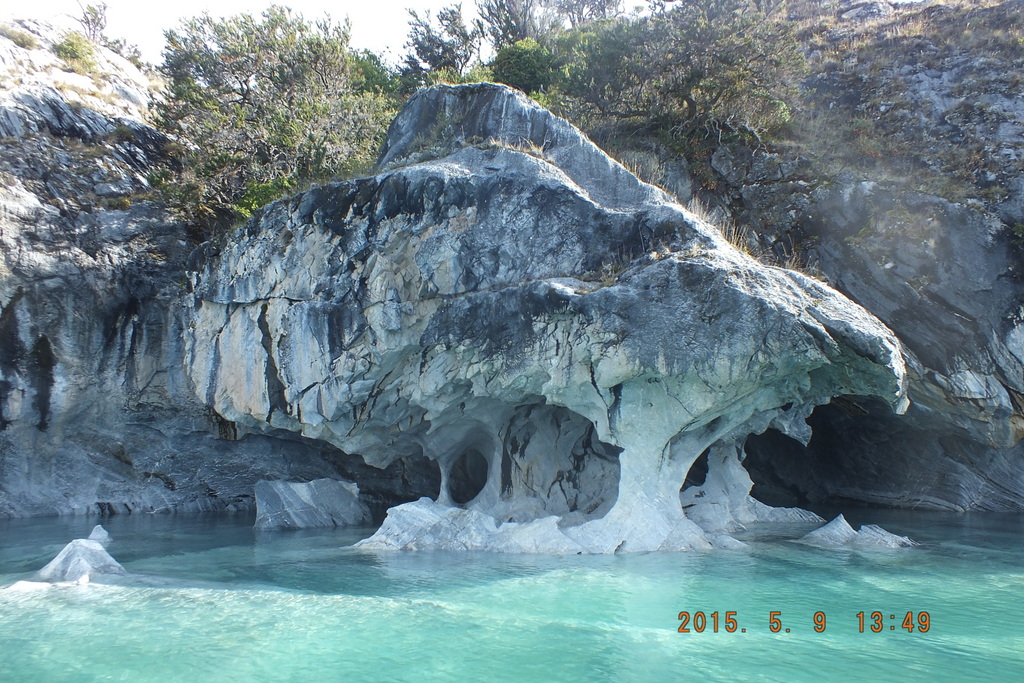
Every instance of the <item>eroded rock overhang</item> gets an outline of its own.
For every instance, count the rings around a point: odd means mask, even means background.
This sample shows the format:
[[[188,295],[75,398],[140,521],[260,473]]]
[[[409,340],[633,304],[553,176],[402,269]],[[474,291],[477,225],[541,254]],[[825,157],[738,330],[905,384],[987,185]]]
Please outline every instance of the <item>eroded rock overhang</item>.
[[[443,480],[437,502],[423,500],[394,508],[368,547],[453,548],[553,552],[602,552],[709,547],[733,521],[772,517],[750,498],[738,446],[747,435],[773,427],[806,443],[810,431],[804,420],[813,407],[845,394],[878,396],[899,412],[905,408],[905,367],[898,340],[881,322],[834,290],[801,274],[763,265],[732,247],[720,233],[607,157],[575,129],[516,92],[499,85],[433,87],[414,96],[392,126],[379,176],[319,187],[265,209],[192,275],[193,295],[186,310],[186,365],[197,394],[223,417],[251,428],[286,429],[326,441],[381,467],[399,457],[423,455],[439,462]],[[685,514],[679,492],[693,461],[711,447],[710,482],[690,501],[700,527]]]

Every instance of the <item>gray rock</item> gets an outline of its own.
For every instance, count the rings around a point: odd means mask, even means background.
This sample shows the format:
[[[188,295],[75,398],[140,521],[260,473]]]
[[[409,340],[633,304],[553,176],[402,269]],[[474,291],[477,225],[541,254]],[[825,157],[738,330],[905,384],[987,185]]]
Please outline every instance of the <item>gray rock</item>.
[[[76,539],[67,544],[55,558],[38,572],[38,578],[52,582],[72,582],[92,578],[99,575],[122,575],[126,573],[123,567],[107,553],[102,544],[96,540]]]
[[[892,16],[895,11],[891,3],[880,0],[843,0],[839,5],[839,16],[844,21],[862,22],[870,20]]]
[[[369,522],[369,512],[367,506],[359,500],[359,486],[352,482],[324,479],[319,479],[306,483],[278,481],[259,481],[255,487],[257,514],[255,529],[293,529],[357,525]]]
[[[134,189],[132,182],[128,179],[124,179],[117,182],[113,182],[99,183],[94,186],[93,190],[98,197],[113,197],[131,195]]]
[[[560,530],[555,517],[546,517],[522,523],[497,523],[493,516],[472,509],[468,510],[441,504],[425,498],[390,509],[383,525],[371,538],[357,543],[356,547],[365,549],[440,550],[467,550],[499,552],[559,554],[580,554],[585,549]]]
[[[730,246],[717,231],[604,155],[578,131],[510,88],[479,85],[433,87],[416,94],[393,123],[382,160],[385,170],[376,177],[321,187],[262,211],[194,274],[186,318],[186,368],[196,391],[220,416],[249,430],[287,430],[327,442],[383,468],[402,456],[422,455],[439,463],[442,481],[437,503],[421,501],[392,509],[382,529],[362,547],[460,547],[507,551],[594,552],[669,550],[712,547],[705,532],[684,514],[678,494],[691,464],[709,445],[734,444],[771,424],[807,436],[786,414],[798,405],[801,414],[839,394],[872,395],[902,411],[904,368],[899,344],[885,326],[835,291],[800,274],[764,266]],[[750,480],[741,497],[727,486],[707,491],[708,500],[745,513]]]
[[[105,546],[112,540],[108,532],[100,525],[96,525],[91,532],[87,540],[95,541]]]
[[[379,508],[438,493],[438,467],[424,458],[401,458],[383,471],[322,442],[306,441],[292,434],[249,432],[215,414],[193,390],[183,362],[185,348],[181,296],[194,237],[172,214],[136,196],[129,210],[107,211],[93,204],[95,184],[120,178],[118,192],[143,188],[152,161],[162,159],[165,138],[145,123],[137,103],[147,101],[148,82],[138,84],[140,97],[121,96],[143,75],[104,49],[96,57],[105,77],[85,84],[91,89],[117,85],[117,91],[83,102],[74,98],[76,75],[63,72],[49,49],[25,51],[0,35],[0,66],[16,70],[19,76],[0,82],[0,204],[0,517],[61,514],[157,512],[242,511],[254,509],[253,486],[261,479],[306,480],[339,476],[359,480],[366,499]],[[61,35],[30,22],[18,26],[34,33],[44,46]]]
[[[1020,509],[1024,504],[1023,400],[1024,394],[1024,335],[1019,333],[1022,294],[1019,258],[1003,226],[990,215],[934,197],[895,193],[875,184],[851,181],[815,191],[809,213],[821,238],[812,252],[835,286],[880,317],[901,339],[908,359],[910,410],[902,417],[868,401],[819,408],[809,420],[817,434],[807,453],[773,458],[771,468],[813,502],[839,497],[876,504],[950,509]]]
[[[849,547],[869,549],[874,548],[890,548],[909,547],[919,545],[907,537],[893,534],[888,532],[876,525],[862,525],[857,532],[849,525],[841,513],[829,523],[801,537],[798,542],[821,547]]]
[[[835,547],[848,545],[856,538],[857,532],[849,525],[844,516],[840,514],[827,524],[810,532],[798,540],[802,543],[824,547]]]

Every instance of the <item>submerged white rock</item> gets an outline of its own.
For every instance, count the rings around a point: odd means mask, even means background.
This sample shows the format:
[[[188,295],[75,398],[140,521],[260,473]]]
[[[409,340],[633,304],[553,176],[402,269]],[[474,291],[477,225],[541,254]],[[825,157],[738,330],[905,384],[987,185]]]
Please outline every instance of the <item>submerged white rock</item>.
[[[91,578],[98,575],[124,575],[126,571],[104,548],[97,540],[77,539],[67,544],[54,559],[39,571],[37,575],[43,580],[53,582],[72,582]]]
[[[257,510],[255,529],[291,529],[346,526],[366,523],[371,519],[366,505],[359,500],[359,488],[354,482],[326,479],[318,479],[309,482],[261,481],[256,484],[255,491]]]
[[[862,525],[859,531],[855,531],[845,519],[841,513],[827,524],[810,532],[798,540],[799,542],[820,547],[892,548],[913,546],[918,544],[907,537],[893,534],[876,525]]]
[[[577,554],[585,551],[584,547],[569,538],[558,526],[558,517],[550,516],[528,522],[508,522],[497,524],[493,516],[471,509],[463,509],[437,503],[426,497],[419,500],[392,508],[380,529],[370,538],[357,543],[356,547],[367,549],[442,550],[476,550],[498,552],[564,554]]]

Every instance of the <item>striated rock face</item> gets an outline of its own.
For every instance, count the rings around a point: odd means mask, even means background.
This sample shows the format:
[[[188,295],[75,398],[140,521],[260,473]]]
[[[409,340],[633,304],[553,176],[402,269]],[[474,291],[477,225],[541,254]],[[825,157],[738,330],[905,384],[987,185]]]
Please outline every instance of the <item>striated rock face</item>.
[[[184,326],[185,367],[198,395],[222,417],[249,430],[285,430],[333,445],[383,468],[399,458],[425,457],[441,465],[441,490],[435,502],[421,500],[391,511],[383,527],[364,547],[445,547],[552,552],[602,552],[709,547],[711,537],[684,513],[679,494],[692,463],[710,446],[723,447],[771,427],[806,442],[810,433],[803,420],[815,406],[843,394],[873,396],[900,411],[905,408],[903,359],[895,336],[867,312],[814,279],[761,264],[734,249],[713,229],[605,156],[575,129],[509,88],[489,85],[431,87],[413,97],[391,127],[380,176],[318,188],[263,210],[193,275]],[[716,529],[762,513],[746,500],[750,483],[738,465],[724,468],[717,486],[705,485],[699,501],[728,511],[713,516]]]
[[[370,515],[367,506],[359,500],[359,486],[353,482],[325,479],[318,479],[307,483],[276,481],[259,481],[255,487],[257,513],[255,529],[292,529],[345,526],[369,523]]]
[[[1019,253],[1001,223],[992,215],[928,195],[901,194],[876,184],[849,179],[817,189],[801,212],[818,238],[812,253],[835,286],[880,317],[900,337],[907,360],[910,408],[902,417],[871,401],[843,400],[817,409],[809,419],[815,433],[807,448],[772,434],[747,442],[748,462],[760,489],[797,491],[793,504],[848,500],[899,507],[1007,510],[1024,508],[1024,358],[1024,291]]]
[[[0,35],[0,440],[0,516],[252,509],[254,483],[267,478],[307,479],[359,475],[372,502],[379,507],[437,492],[436,475],[403,461],[387,471],[373,469],[327,445],[304,441],[293,435],[249,434],[219,417],[195,396],[183,363],[185,330],[181,320],[180,301],[188,257],[194,248],[183,226],[157,207],[128,194],[146,189],[146,172],[162,153],[163,138],[145,123],[146,77],[105,49],[96,56],[105,78],[96,80],[62,70],[50,48],[58,34],[45,26],[19,21],[18,28],[34,35],[38,47],[26,50]]]

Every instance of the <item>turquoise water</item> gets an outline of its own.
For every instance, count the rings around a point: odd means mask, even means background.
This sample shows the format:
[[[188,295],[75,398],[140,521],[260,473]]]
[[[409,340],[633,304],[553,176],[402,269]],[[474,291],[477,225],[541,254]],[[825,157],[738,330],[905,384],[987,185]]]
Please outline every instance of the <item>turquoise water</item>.
[[[820,550],[782,541],[760,542],[740,551],[602,556],[543,557],[429,552],[362,552],[345,547],[373,530],[256,533],[247,517],[116,517],[102,522],[114,538],[109,550],[131,574],[115,583],[53,588],[34,592],[0,591],[0,681],[207,681],[493,680],[620,681],[1020,680],[1024,670],[1024,516],[864,511],[846,514],[851,523],[875,523],[923,542],[919,548],[880,552]],[[0,520],[0,587],[32,576],[70,539],[87,535],[96,519]],[[709,623],[703,633],[678,634],[678,613],[704,611]],[[930,630],[909,632],[900,626],[907,612],[929,612]],[[736,611],[737,632],[725,632],[725,611]],[[781,632],[769,631],[769,612],[780,611]],[[873,611],[883,612],[883,631],[870,632]],[[814,632],[814,612],[825,614],[825,631]],[[713,633],[709,614],[719,611],[719,633]],[[856,613],[865,611],[865,632],[859,632]]]

